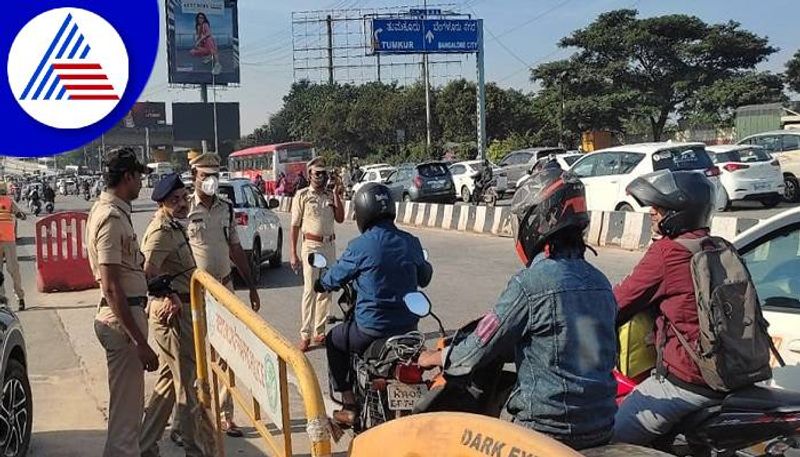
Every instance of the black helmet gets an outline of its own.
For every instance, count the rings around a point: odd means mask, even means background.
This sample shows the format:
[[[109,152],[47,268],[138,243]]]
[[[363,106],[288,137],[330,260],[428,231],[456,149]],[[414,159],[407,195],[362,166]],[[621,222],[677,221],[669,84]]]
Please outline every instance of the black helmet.
[[[353,198],[355,218],[359,229],[362,233],[378,222],[385,220],[394,220],[396,216],[396,210],[395,203],[391,195],[389,188],[382,184],[372,182],[366,184],[359,189]]]
[[[511,204],[512,228],[516,244],[517,253],[526,265],[543,249],[548,239],[564,229],[572,228],[583,230],[588,226],[590,218],[586,210],[585,191],[582,182],[572,174],[565,173],[559,168],[548,167],[532,174],[516,192]]]
[[[666,211],[665,215],[659,223],[659,229],[662,235],[669,237],[674,237],[685,232],[708,227],[711,213],[713,209],[715,193],[713,185],[703,174],[692,171],[676,171],[662,170],[657,172],[647,174],[635,179],[627,186],[626,191],[642,206],[654,206]]]

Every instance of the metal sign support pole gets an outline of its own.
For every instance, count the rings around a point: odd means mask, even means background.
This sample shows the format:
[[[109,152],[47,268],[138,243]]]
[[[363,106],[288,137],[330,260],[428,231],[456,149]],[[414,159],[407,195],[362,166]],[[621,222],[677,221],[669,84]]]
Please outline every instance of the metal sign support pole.
[[[426,147],[426,151],[430,156],[431,150],[431,145],[432,141],[431,134],[431,103],[430,94],[429,69],[428,54],[423,54],[423,66],[425,90],[426,116],[426,130],[427,136]]]
[[[204,103],[208,103],[208,91],[207,84],[202,84],[200,85],[201,93],[201,102]],[[202,153],[207,153],[208,149],[207,140],[206,141],[205,139],[201,141],[202,149]]]
[[[481,159],[485,159],[487,142],[486,135],[485,89],[484,47],[483,30],[483,19],[478,19],[478,51],[476,55],[477,75],[477,140],[478,154]]]
[[[215,148],[214,152],[219,155],[218,130],[217,106],[216,99],[216,87],[215,76],[212,70],[212,95],[213,109],[214,143]]]

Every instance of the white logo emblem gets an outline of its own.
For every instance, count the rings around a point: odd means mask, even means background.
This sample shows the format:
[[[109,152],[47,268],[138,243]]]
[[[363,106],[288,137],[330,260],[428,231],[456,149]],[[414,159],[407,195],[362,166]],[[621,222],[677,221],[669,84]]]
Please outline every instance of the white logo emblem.
[[[57,8],[38,15],[25,25],[15,38],[9,54],[7,68],[9,83],[16,100],[27,114],[43,124],[59,129],[77,129],[91,125],[105,118],[118,104],[126,89],[129,75],[128,56],[124,43],[117,31],[103,18],[92,12],[77,8]]]

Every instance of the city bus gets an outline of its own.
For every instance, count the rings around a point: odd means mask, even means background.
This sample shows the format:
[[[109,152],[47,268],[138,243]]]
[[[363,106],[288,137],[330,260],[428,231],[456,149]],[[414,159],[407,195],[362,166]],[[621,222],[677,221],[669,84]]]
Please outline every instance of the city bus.
[[[316,154],[312,144],[307,142],[290,142],[284,143],[258,146],[236,151],[228,156],[228,167],[233,177],[245,177],[253,181],[259,173],[265,181],[267,193],[274,194],[278,176],[283,172],[286,176],[288,189],[294,190],[299,174],[303,173],[308,180],[306,165]]]

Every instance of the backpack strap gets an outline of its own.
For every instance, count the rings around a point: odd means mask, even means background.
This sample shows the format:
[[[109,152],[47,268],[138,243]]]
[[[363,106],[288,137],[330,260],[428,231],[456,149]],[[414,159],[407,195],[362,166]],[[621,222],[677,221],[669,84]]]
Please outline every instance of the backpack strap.
[[[694,255],[702,251],[704,244],[712,239],[709,235],[704,237],[696,238],[678,238],[674,239],[675,242],[682,246]]]
[[[680,343],[695,363],[700,367],[700,359],[695,351],[689,344],[687,340],[672,322],[665,316],[664,317],[665,320],[672,329]],[[666,346],[666,336],[665,334],[664,343]]]

